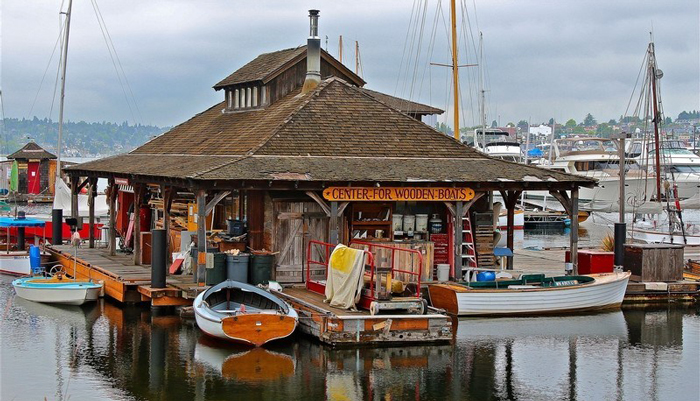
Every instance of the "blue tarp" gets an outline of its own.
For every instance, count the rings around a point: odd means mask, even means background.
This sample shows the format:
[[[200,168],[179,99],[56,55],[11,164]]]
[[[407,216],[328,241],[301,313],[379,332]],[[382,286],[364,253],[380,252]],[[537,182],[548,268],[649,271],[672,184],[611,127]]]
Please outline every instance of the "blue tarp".
[[[543,152],[539,149],[538,148],[534,148],[530,150],[529,150],[527,154],[528,154],[528,157],[541,157],[543,156]]]
[[[41,227],[45,226],[45,222],[41,220],[29,218],[21,219],[16,219],[8,217],[0,217],[0,227]]]

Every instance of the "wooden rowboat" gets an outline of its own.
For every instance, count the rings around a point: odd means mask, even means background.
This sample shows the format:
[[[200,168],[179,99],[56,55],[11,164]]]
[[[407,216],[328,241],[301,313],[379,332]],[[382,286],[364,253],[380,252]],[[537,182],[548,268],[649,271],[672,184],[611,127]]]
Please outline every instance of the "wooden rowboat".
[[[475,282],[459,284],[455,283],[429,285],[429,295],[433,306],[445,310],[451,314],[460,316],[517,315],[538,315],[599,310],[620,308],[631,272],[620,272],[579,276],[546,277],[542,274],[524,275],[518,280]]]
[[[256,346],[260,346],[272,340],[284,338],[292,334],[298,324],[298,315],[288,304],[266,291],[251,285],[230,280],[227,280],[212,287],[197,296],[194,302],[194,311],[197,324],[202,331],[211,336],[234,342]]]

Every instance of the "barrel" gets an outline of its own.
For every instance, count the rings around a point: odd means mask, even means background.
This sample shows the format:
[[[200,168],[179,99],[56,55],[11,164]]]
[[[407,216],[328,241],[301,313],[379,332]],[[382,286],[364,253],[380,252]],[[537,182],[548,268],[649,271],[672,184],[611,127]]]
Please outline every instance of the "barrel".
[[[253,285],[263,284],[267,284],[271,278],[272,269],[274,262],[274,255],[259,255],[253,254],[251,260],[249,270],[249,283]]]
[[[491,271],[483,271],[477,274],[477,281],[494,281],[495,279],[495,273]]]
[[[213,252],[211,253],[207,253],[206,276],[205,281],[207,285],[213,285],[217,284],[226,280],[226,262],[225,253],[219,252]]]
[[[240,254],[236,255],[226,254],[226,261],[227,279],[236,281],[244,283],[248,283],[249,255],[247,254]]]
[[[30,266],[33,273],[39,273],[41,270],[41,255],[40,248],[34,245],[30,245],[29,252]]]
[[[448,264],[437,264],[437,280],[440,282],[444,282],[449,281],[450,265]]]

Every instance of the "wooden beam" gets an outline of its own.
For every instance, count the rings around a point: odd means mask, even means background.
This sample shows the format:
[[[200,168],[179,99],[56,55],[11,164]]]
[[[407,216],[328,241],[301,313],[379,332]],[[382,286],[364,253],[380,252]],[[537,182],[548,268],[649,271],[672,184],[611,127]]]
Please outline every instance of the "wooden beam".
[[[331,244],[337,244],[339,241],[339,223],[338,202],[333,200],[330,204],[330,211],[329,232],[330,230],[329,239]]]
[[[116,201],[118,192],[118,188],[113,177],[108,180],[109,184],[109,225],[108,240],[109,242],[108,247],[110,256],[116,255],[116,226],[115,228],[116,220]]]
[[[507,213],[507,248],[513,251],[514,247],[514,214],[517,201],[522,193],[522,191],[500,191],[506,205]],[[514,262],[513,256],[507,256],[507,269],[512,271]]]
[[[166,264],[170,264],[172,256],[170,252],[170,213],[173,197],[174,199],[173,192],[174,192],[172,187],[161,185],[160,187],[163,198],[163,229],[165,230],[166,244]],[[169,273],[169,269],[165,271],[167,276]]]
[[[569,216],[573,215],[572,214],[571,201],[566,191],[553,191],[555,190],[549,191],[549,193],[560,202]]]
[[[322,196],[315,192],[311,191],[306,191],[305,193],[310,197],[315,200],[329,217],[331,216],[331,211],[329,206],[322,197]]]
[[[79,192],[89,184],[90,180],[90,178],[86,178],[83,182],[78,185],[77,191]],[[76,176],[76,180],[77,182],[77,178]]]
[[[462,217],[464,217],[468,212],[475,202],[482,198],[487,193],[485,192],[476,192],[474,198],[464,204],[462,210]]]
[[[213,208],[222,200],[232,192],[230,191],[224,191],[216,194],[212,199],[212,200],[207,203],[205,211],[205,215],[206,215],[210,214]]]
[[[97,178],[87,178],[90,182],[89,189],[88,206],[89,204],[89,248],[95,248],[94,224],[95,226],[95,201],[97,194]]]
[[[140,265],[141,263],[140,252],[141,254],[141,238],[140,215],[140,208],[143,201],[143,197],[145,190],[145,185],[138,183],[134,185],[134,206],[133,211],[134,215],[133,246],[133,260],[135,265]]]
[[[78,219],[79,214],[78,213],[78,194],[79,192],[77,180],[78,180],[78,177],[71,177],[71,217]]]
[[[343,214],[345,210],[350,203],[351,202],[343,202],[339,204],[338,209],[338,214],[339,216]]]
[[[205,282],[206,278],[205,276],[206,272],[206,226],[206,190],[200,189],[196,191],[197,207],[198,205],[197,215],[197,239],[198,259],[196,264],[196,268],[194,272],[195,276],[195,281],[199,284]]]
[[[579,190],[576,186],[571,192],[570,211],[571,226],[570,237],[570,259],[573,266],[573,274],[578,276],[578,229],[579,225],[578,220],[578,208]]]

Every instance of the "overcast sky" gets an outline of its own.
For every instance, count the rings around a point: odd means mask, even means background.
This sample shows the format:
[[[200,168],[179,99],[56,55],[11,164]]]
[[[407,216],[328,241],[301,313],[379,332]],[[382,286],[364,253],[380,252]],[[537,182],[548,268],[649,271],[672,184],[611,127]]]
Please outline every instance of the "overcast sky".
[[[363,74],[369,88],[418,100],[444,109],[448,106],[447,68],[429,65],[429,61],[445,63],[450,60],[444,23],[439,19],[433,47],[430,38],[439,1],[428,0],[422,45],[418,46],[418,38],[406,40],[415,6],[424,3],[407,0],[302,1],[102,0],[98,3],[140,111],[130,111],[89,0],[75,0],[70,36],[66,104],[67,120],[111,121],[175,126],[223,99],[223,95],[210,87],[261,53],[304,44],[308,33],[307,9],[321,9],[320,30],[323,48],[328,35],[328,50],[337,58],[339,34],[344,36],[346,64],[354,69],[354,41],[359,40]],[[488,119],[504,123],[525,119],[537,123],[553,117],[562,122],[572,117],[580,122],[589,111],[601,122],[625,113],[653,27],[659,67],[663,70],[662,95],[666,114],[674,118],[683,110],[700,109],[700,6],[698,0],[606,0],[602,1],[548,0],[468,0],[467,4],[469,20],[471,32],[483,31]],[[2,0],[2,101],[7,117],[57,117],[57,102],[49,116],[57,66],[55,56],[32,111],[32,105],[58,35],[60,0]],[[462,68],[463,124],[476,124],[477,68]],[[475,50],[470,38],[460,51],[460,63],[475,62]],[[443,1],[442,8],[449,8],[449,1]]]

